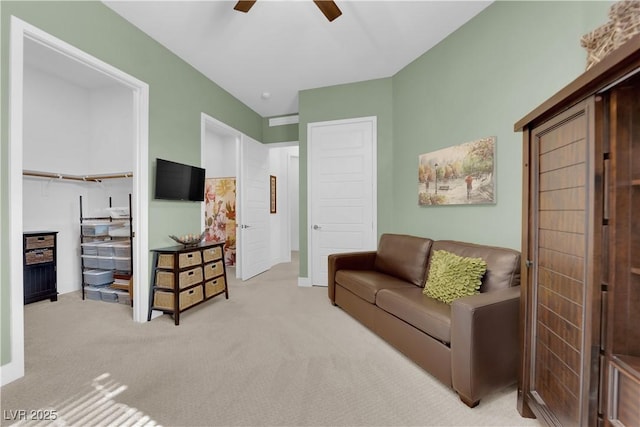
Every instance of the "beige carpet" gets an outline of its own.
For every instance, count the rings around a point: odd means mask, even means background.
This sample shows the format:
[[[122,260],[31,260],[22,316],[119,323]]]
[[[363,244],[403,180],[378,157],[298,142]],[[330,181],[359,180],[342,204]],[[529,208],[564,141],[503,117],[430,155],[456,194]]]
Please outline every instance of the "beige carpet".
[[[516,411],[516,391],[512,388],[485,398],[476,409],[470,409],[461,403],[456,395],[341,310],[331,305],[323,288],[301,288],[297,286],[298,264],[294,263],[276,265],[268,272],[244,283],[230,278],[230,300],[218,297],[184,313],[178,327],[167,314],[144,324],[132,323],[130,308],[124,305],[97,301],[81,301],[78,293],[61,295],[58,302],[43,301],[25,306],[26,376],[0,389],[4,425],[33,425],[21,419],[32,410],[44,409],[33,414],[41,417],[55,414],[55,425],[273,426],[277,425],[298,426],[539,426],[535,420],[521,418]]]

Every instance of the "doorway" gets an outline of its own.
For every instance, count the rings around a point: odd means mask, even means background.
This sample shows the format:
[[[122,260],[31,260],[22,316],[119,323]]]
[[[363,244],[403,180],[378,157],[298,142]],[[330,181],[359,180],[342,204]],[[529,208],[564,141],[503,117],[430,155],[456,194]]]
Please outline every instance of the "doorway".
[[[377,233],[376,134],[376,117],[363,117],[354,119],[309,123],[307,132],[308,138],[308,223],[311,227],[309,242],[309,262],[311,285],[327,286],[328,255],[332,253],[371,250],[376,249]]]
[[[261,273],[278,263],[291,261],[291,250],[298,251],[298,141],[282,143],[263,144],[202,112],[201,117],[201,151],[202,167],[206,169],[207,178],[219,179],[235,189],[235,207],[224,208],[234,210],[233,214],[222,220],[224,228],[235,226],[235,277],[245,280]],[[210,227],[214,221],[210,212],[220,208],[208,206],[205,199],[201,220],[205,228]],[[270,182],[276,183],[276,193],[272,194],[270,190]],[[214,192],[218,204],[217,193],[227,191],[223,188]],[[270,206],[271,196],[275,202],[275,206]]]
[[[37,47],[57,54],[66,61],[73,61],[78,66],[109,79],[130,91],[132,107],[133,141],[131,152],[133,179],[133,202],[132,209],[134,217],[134,263],[133,268],[137,275],[134,285],[133,321],[146,322],[148,299],[148,269],[148,111],[149,88],[147,84],[17,18],[12,16],[10,35],[10,79],[9,84],[10,100],[8,181],[10,210],[8,220],[10,233],[9,238],[9,276],[11,281],[10,318],[10,333],[11,361],[3,366],[2,385],[24,376],[24,326],[22,248],[23,216],[23,191],[24,81],[25,44],[35,43]]]
[[[268,167],[269,163],[268,148],[263,144],[255,140],[206,114],[201,113],[201,154],[207,174],[215,173],[216,164],[221,160],[226,163],[225,154],[235,155],[236,193],[236,263],[236,277],[246,280],[270,268],[269,257],[269,184]],[[201,223],[205,224],[205,210],[203,206]],[[233,166],[231,170],[225,169],[225,176],[233,172]],[[233,147],[228,149],[220,147]]]

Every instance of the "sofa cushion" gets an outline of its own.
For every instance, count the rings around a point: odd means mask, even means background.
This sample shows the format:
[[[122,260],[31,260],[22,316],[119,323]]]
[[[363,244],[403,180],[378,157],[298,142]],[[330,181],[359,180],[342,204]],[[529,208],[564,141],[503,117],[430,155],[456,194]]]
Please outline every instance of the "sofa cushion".
[[[442,250],[435,250],[432,255],[426,283],[423,293],[428,296],[449,304],[454,300],[465,296],[469,296],[480,293],[481,279],[486,271],[486,262],[481,258],[476,258],[464,257]]]
[[[423,295],[421,288],[411,287],[412,288],[383,289],[378,292],[376,298],[376,305],[383,310],[397,317],[432,337],[447,344],[450,344],[451,314],[451,307],[450,305]]]
[[[520,252],[512,249],[482,245],[470,243],[447,240],[440,240],[433,243],[432,251],[443,250],[465,257],[479,257],[486,261],[487,265],[487,270],[482,280],[481,293],[520,285]]]
[[[335,277],[336,284],[341,286],[356,295],[372,304],[376,302],[376,295],[381,289],[388,288],[414,288],[413,285],[405,281],[389,275],[374,271],[352,270],[337,270]]]
[[[407,235],[391,234],[383,234],[380,239],[374,266],[375,270],[408,281],[416,286],[423,287],[426,276],[426,269],[429,251],[433,242],[431,239]]]

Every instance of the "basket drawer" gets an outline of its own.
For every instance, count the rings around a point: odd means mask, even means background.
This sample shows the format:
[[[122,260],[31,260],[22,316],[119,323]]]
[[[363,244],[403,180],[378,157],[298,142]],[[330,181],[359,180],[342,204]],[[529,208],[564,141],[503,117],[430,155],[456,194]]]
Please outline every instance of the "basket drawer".
[[[43,248],[54,247],[54,236],[51,235],[47,236],[38,236],[26,237],[25,248],[26,250]]]
[[[202,263],[202,259],[200,251],[195,251],[179,254],[178,255],[178,268],[184,268],[189,267],[194,265],[198,265]],[[160,254],[158,257],[157,265],[159,268],[170,269],[174,269],[174,254]]]
[[[183,310],[200,302],[204,299],[202,287],[200,286],[179,293],[179,310]],[[154,295],[154,308],[170,310],[174,311],[174,295],[172,292],[160,291],[156,291]]]
[[[202,282],[203,278],[202,268],[198,267],[193,269],[184,271],[179,273],[179,288],[181,289]],[[175,288],[174,279],[174,272],[157,271],[156,276],[156,286],[166,288],[173,289]]]
[[[212,278],[223,274],[224,270],[223,264],[222,260],[220,260],[215,262],[208,264],[204,266],[204,272],[205,280],[211,279]]]
[[[208,298],[214,295],[216,295],[225,291],[225,281],[224,277],[219,277],[215,279],[205,283],[205,298]]]
[[[178,258],[179,268],[183,268],[195,265],[198,265],[202,263],[202,259],[200,251],[195,251],[193,252],[183,253],[179,254]]]
[[[212,261],[217,260],[222,258],[222,250],[220,246],[215,246],[217,247],[212,247],[204,250],[203,253],[204,262],[206,263]]]
[[[42,249],[40,250],[36,250],[25,253],[25,264],[30,265],[51,262],[53,261],[53,249]]]
[[[158,268],[171,269],[173,269],[174,265],[174,255],[172,254],[160,254],[158,255],[157,266]]]

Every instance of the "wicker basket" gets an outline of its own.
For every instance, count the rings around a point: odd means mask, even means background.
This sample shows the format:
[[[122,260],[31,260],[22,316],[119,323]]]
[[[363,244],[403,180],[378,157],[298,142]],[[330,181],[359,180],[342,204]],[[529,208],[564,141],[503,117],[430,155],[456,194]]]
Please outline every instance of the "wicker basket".
[[[587,70],[600,61],[614,49],[614,23],[611,21],[582,36],[580,42],[582,47],[584,47],[587,51]]]
[[[609,16],[611,20],[615,23],[615,28],[614,49],[620,46],[635,35],[640,33],[640,2],[637,0],[624,0],[613,4],[610,9]]]
[[[623,0],[613,4],[610,9],[609,14],[610,21],[581,37],[580,43],[587,51],[587,70],[600,61],[609,54],[635,35],[640,33],[640,1],[636,0]]]

